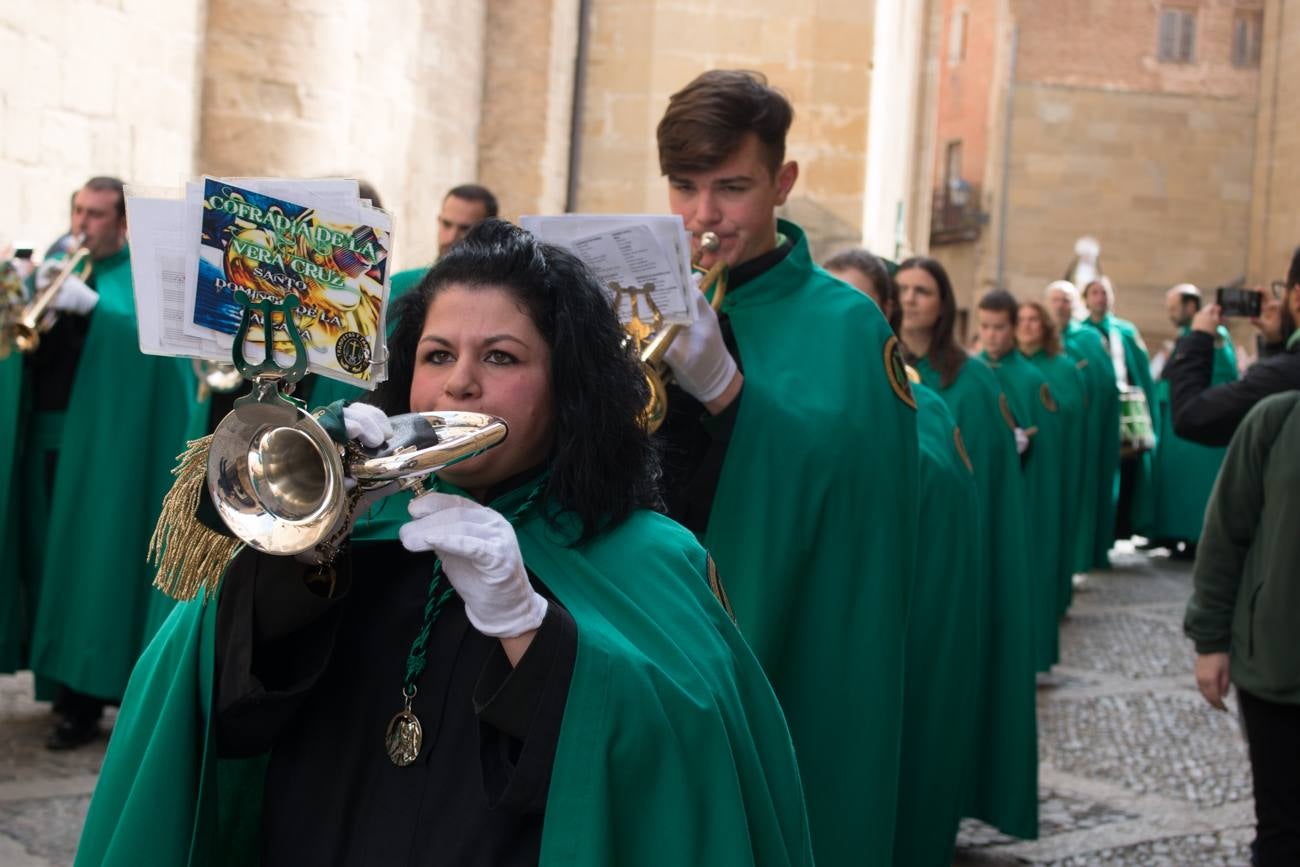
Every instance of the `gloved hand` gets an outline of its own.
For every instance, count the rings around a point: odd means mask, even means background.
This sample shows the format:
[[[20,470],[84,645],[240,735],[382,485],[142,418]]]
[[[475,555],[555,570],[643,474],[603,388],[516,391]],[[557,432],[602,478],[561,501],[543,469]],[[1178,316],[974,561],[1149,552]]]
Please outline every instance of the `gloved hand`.
[[[86,315],[93,311],[99,301],[99,294],[75,275],[70,274],[64,280],[50,304],[50,309],[78,315]],[[40,272],[38,272],[37,286],[41,286]],[[44,282],[45,287],[49,285],[49,277]],[[47,266],[42,265],[42,271]]]
[[[702,292],[693,291],[696,321],[677,335],[663,358],[675,375],[678,383],[689,394],[702,403],[707,403],[721,395],[736,375],[738,367],[726,347],[717,315]]]
[[[483,635],[501,638],[516,637],[539,627],[547,610],[547,600],[534,591],[528,579],[514,529],[502,515],[463,497],[448,494],[430,493],[413,499],[408,507],[413,520],[399,528],[399,538],[406,549],[413,552],[436,551],[442,559],[443,571],[463,601],[469,622]]]
[[[366,447],[374,448],[381,445],[395,433],[386,413],[377,407],[370,404],[360,403],[349,403],[343,409],[342,414],[348,440],[357,439]]]
[[[1027,432],[1022,427],[1014,427],[1014,435],[1017,454],[1022,455],[1028,450],[1030,443],[1030,438]]]

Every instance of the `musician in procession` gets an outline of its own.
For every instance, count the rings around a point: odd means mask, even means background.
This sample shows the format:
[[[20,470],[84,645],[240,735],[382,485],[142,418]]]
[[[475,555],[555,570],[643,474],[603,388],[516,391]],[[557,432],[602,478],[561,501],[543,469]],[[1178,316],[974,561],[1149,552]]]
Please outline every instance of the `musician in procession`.
[[[74,194],[70,236],[79,236],[92,272],[83,281],[76,271],[61,274],[72,251],[49,257],[34,276],[38,294],[63,276],[50,306],[58,316],[31,352],[12,354],[0,364],[0,416],[14,424],[0,439],[0,531],[7,540],[0,568],[0,593],[9,601],[0,628],[0,670],[33,669],[38,699],[53,699],[57,719],[45,746],[67,750],[96,738],[104,705],[120,701],[135,660],[167,612],[169,600],[154,591],[144,556],[175,454],[183,448],[183,430],[194,391],[187,361],[141,355],[138,345],[122,181],[95,176]]]
[[[670,514],[700,536],[724,575],[739,627],[760,659],[785,709],[798,754],[817,859],[821,865],[887,863],[891,857],[899,767],[907,606],[916,553],[917,446],[914,401],[891,329],[873,302],[813,264],[803,229],[774,215],[798,179],[798,164],[785,156],[785,139],[794,114],[788,100],[754,73],[718,69],[701,75],[672,96],[657,129],[660,167],[668,182],[668,203],[698,243],[703,232],[717,233],[721,248],[701,255],[699,266],[727,265],[726,290],[718,315],[703,296],[696,300],[697,321],[671,346],[666,358],[678,385],[669,391],[669,415],[660,432],[665,463],[664,488]]]
[[[1086,315],[1076,285],[1066,280],[1051,282],[1045,289],[1045,300],[1065,350],[1083,376],[1087,411],[1085,421],[1084,450],[1072,457],[1082,470],[1083,484],[1079,491],[1078,532],[1085,545],[1074,571],[1080,576],[1089,571],[1110,569],[1109,552],[1113,543],[1115,519],[1115,483],[1119,458],[1119,395],[1112,359],[1097,330],[1083,326],[1080,320]]]
[[[1095,515],[1089,514],[1094,523],[1084,523],[1085,501],[1074,494],[1083,489],[1087,480],[1079,456],[1087,453],[1086,392],[1081,372],[1065,353],[1051,316],[1043,305],[1036,301],[1020,302],[1015,321],[1015,342],[1020,355],[1045,378],[1056,408],[1061,439],[1060,469],[1061,487],[1059,498],[1061,521],[1061,541],[1057,567],[1056,618],[1063,617],[1069,609],[1073,594],[1072,579],[1074,574],[1087,571],[1092,542],[1092,530],[1095,525]],[[1090,511],[1094,504],[1088,499],[1086,506]]]
[[[989,589],[982,583],[990,577],[981,567],[983,542],[978,489],[963,437],[942,397],[914,378],[911,384],[917,404],[918,457],[918,544],[908,621],[902,734],[893,863],[918,867],[951,865],[961,811],[973,789],[973,774],[980,746],[974,725],[954,730],[952,720],[968,713],[985,699],[979,688],[987,660],[986,599]],[[901,320],[896,284],[882,260],[862,248],[852,248],[833,255],[823,267],[872,299],[896,330]],[[923,528],[943,528],[944,542],[937,546]]]
[[[1037,836],[1037,754],[1035,705],[1034,626],[1027,555],[1029,539],[1025,523],[1026,507],[1011,413],[996,376],[982,360],[968,356],[955,336],[957,304],[948,273],[936,259],[915,256],[902,262],[896,275],[901,311],[900,337],[924,384],[936,391],[949,407],[962,434],[979,489],[981,529],[985,543],[980,568],[985,595],[985,629],[989,637],[986,666],[982,674],[984,698],[976,707],[979,754],[966,814],[993,824],[1005,833],[1024,838]]]
[[[1151,524],[1144,529],[1151,542],[1169,549],[1172,557],[1191,560],[1201,533],[1204,512],[1224,455],[1224,449],[1204,446],[1180,437],[1174,429],[1169,373],[1175,363],[1171,357],[1155,386],[1155,402],[1152,408],[1157,444],[1153,457],[1154,504]],[[1166,292],[1166,309],[1180,339],[1190,332],[1193,320],[1202,307],[1201,292],[1193,284],[1178,284]],[[1210,384],[1212,388],[1238,379],[1236,356],[1231,336],[1224,326],[1219,325],[1214,330],[1213,361]]]
[[[411,411],[473,411],[499,416],[510,430],[500,447],[440,471],[430,494],[361,498],[350,546],[321,545],[294,558],[243,549],[230,563],[213,596],[180,605],[141,660],[119,717],[78,852],[77,864],[608,864],[812,864],[812,853],[799,774],[784,717],[762,669],[733,623],[711,558],[688,531],[649,509],[658,503],[656,454],[641,418],[648,391],[604,292],[577,258],[505,222],[485,221],[442,258],[400,306],[390,343],[390,376],[370,400],[326,413],[327,427],[371,447],[393,437],[393,416]]]
[[[1153,515],[1152,449],[1157,445],[1149,409],[1154,405],[1154,389],[1148,351],[1135,324],[1114,315],[1115,291],[1109,278],[1101,274],[1083,285],[1082,296],[1088,315],[1082,322],[1101,336],[1114,366],[1121,404],[1121,417],[1126,423],[1122,430],[1128,431],[1120,445],[1121,452],[1115,499],[1116,503],[1115,540],[1125,540],[1150,525]]]

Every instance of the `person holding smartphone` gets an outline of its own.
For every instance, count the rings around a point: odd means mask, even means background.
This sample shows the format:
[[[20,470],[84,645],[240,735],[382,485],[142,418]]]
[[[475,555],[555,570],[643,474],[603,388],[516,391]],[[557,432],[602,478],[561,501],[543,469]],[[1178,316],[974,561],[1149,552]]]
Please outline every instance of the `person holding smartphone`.
[[[1293,255],[1284,285],[1276,285],[1276,297],[1265,297],[1260,316],[1251,320],[1260,333],[1263,345],[1260,360],[1249,368],[1237,381],[1213,385],[1216,333],[1224,317],[1219,304],[1208,305],[1194,316],[1190,332],[1179,339],[1164,374],[1169,384],[1174,431],[1181,437],[1207,446],[1225,446],[1249,411],[1263,398],[1282,391],[1300,389],[1300,265],[1299,246]]]

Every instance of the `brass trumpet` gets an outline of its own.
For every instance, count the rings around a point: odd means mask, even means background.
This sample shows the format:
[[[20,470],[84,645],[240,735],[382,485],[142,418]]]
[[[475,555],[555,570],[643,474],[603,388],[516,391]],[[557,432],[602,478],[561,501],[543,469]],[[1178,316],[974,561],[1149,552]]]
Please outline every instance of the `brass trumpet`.
[[[81,269],[80,279],[85,280],[89,278],[93,270],[89,249],[84,245],[85,239],[83,235],[69,236],[75,247],[61,270],[45,287],[36,293],[13,320],[5,324],[3,338],[0,342],[0,357],[7,356],[13,347],[25,354],[30,354],[39,347],[41,335],[50,329],[58,317],[49,307],[68,278]]]
[[[685,326],[680,323],[664,324],[663,317],[648,292],[644,292],[651,318],[649,324],[640,318],[635,296],[633,296],[631,318],[625,327],[631,341],[635,342],[650,393],[643,415],[644,423],[652,434],[661,427],[666,417],[668,405],[666,386],[671,380],[672,373],[663,359],[672,342]],[[720,240],[714,232],[705,232],[700,237],[699,248],[692,260],[692,268],[703,273],[698,288],[706,294],[712,289],[711,305],[715,311],[719,310],[726,293],[726,264],[719,261],[706,271],[698,266],[704,253],[719,250]]]
[[[500,418],[473,412],[421,412],[392,417],[395,436],[377,450],[350,445],[345,448],[335,443],[318,419],[279,393],[276,380],[254,378],[252,393],[241,398],[214,431],[207,464],[207,488],[220,518],[235,535],[260,552],[282,555],[299,554],[325,542],[327,536],[354,507],[358,494],[398,481],[398,488],[416,488],[432,472],[483,453],[506,439],[507,424]],[[354,479],[353,496],[349,496],[346,479]]]

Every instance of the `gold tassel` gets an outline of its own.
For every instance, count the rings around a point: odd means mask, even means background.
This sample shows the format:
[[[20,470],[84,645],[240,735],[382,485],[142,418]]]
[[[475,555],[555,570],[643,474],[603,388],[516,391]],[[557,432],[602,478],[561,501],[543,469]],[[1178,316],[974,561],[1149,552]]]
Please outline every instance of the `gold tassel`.
[[[158,568],[153,585],[172,598],[183,601],[193,600],[202,588],[207,598],[215,591],[229,563],[243,546],[241,541],[214,531],[202,524],[195,515],[205,480],[208,456],[213,436],[209,436],[187,442],[187,450],[178,456],[178,463],[172,472],[176,479],[163,501],[160,515],[150,542],[148,560]]]

